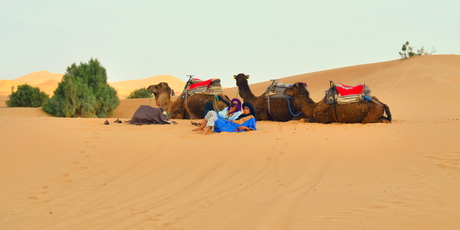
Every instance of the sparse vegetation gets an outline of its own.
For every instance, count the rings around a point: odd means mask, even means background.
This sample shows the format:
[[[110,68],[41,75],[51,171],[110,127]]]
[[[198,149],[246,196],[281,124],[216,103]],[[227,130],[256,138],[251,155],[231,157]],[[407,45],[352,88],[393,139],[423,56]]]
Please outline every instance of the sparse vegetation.
[[[40,107],[49,99],[49,95],[44,92],[40,91],[41,90],[37,87],[32,87],[26,83],[18,86],[16,91],[14,91],[14,87],[13,86],[11,91],[12,91],[11,95],[9,95],[9,100],[5,101],[6,105],[9,107]]]
[[[435,52],[436,52],[434,48],[433,47],[431,52],[427,52],[423,46],[415,52],[413,47],[409,45],[409,41],[406,41],[406,43],[404,43],[400,52],[399,53],[401,57],[401,59],[405,59],[409,58],[413,56],[419,55],[430,55]]]
[[[108,117],[120,103],[116,90],[107,84],[107,77],[106,70],[97,59],[92,59],[87,63],[80,63],[80,65],[73,64],[67,68],[66,73],[54,92],[54,96],[47,101],[43,106],[44,111],[58,117]]]
[[[143,98],[148,98],[152,97],[151,92],[148,91],[147,88],[139,88],[141,89],[137,89],[131,92],[130,95],[126,97],[126,99],[130,99]]]

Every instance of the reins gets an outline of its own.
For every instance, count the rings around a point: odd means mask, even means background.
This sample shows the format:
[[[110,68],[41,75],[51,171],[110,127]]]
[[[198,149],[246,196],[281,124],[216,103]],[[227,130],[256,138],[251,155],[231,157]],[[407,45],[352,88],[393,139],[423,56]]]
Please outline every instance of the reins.
[[[270,94],[269,96],[267,92],[266,91],[267,96],[266,94],[268,102],[268,112],[269,114],[273,119],[275,122],[276,120],[271,113],[270,104]],[[273,87],[274,83],[279,79],[271,79],[272,83],[271,84],[267,89],[268,90],[272,85]]]
[[[213,98],[214,98],[215,111],[220,112],[220,111],[217,104],[218,100],[218,95],[216,94],[215,93]]]
[[[333,103],[334,107],[333,106],[334,112],[334,114],[337,122],[340,122],[338,117],[337,110],[337,99],[334,95],[333,99]],[[330,88],[335,91],[336,94],[337,92],[337,91],[335,83],[334,84],[332,80],[330,80]]]
[[[302,112],[301,110],[298,114],[295,114],[292,112],[289,99],[290,99],[290,96],[286,94],[285,94],[288,105],[289,110],[291,114],[291,115],[296,116],[298,116],[303,113]]]
[[[149,102],[149,106],[151,106],[151,102],[153,95],[153,94],[150,90],[149,92],[149,99],[150,97]]]

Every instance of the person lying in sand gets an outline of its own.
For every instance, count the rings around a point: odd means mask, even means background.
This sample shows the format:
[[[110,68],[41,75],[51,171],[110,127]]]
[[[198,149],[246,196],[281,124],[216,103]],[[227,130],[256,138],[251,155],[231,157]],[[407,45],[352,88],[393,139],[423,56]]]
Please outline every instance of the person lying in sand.
[[[226,120],[232,121],[239,117],[242,113],[242,105],[240,100],[236,98],[233,98],[230,103],[222,98],[222,97],[218,96],[218,99],[227,105],[227,107],[222,110],[218,112],[218,115]],[[209,110],[213,110],[212,102],[206,102],[204,112],[205,110],[204,116],[207,116],[206,115]],[[201,122],[197,122],[191,121],[191,125],[199,126],[203,123]]]
[[[256,125],[255,112],[254,108],[251,103],[245,102],[242,107],[243,107],[243,113],[237,118],[233,121],[226,120],[220,116],[213,110],[209,110],[203,120],[199,124],[198,128],[193,129],[192,131],[198,131],[203,130],[202,134],[206,135],[210,129],[214,127],[214,132],[240,132],[245,131],[256,130]]]

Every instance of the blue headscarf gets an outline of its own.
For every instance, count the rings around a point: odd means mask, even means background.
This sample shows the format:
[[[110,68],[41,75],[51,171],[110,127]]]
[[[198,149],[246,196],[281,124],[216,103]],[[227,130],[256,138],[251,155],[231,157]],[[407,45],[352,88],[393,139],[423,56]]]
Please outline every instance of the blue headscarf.
[[[250,110],[250,114],[244,114],[244,113],[239,116],[236,120],[238,120],[242,118],[250,115],[254,116],[255,119],[256,115],[255,110],[252,104],[248,102],[244,102],[242,106],[244,109],[244,107],[248,107]]]

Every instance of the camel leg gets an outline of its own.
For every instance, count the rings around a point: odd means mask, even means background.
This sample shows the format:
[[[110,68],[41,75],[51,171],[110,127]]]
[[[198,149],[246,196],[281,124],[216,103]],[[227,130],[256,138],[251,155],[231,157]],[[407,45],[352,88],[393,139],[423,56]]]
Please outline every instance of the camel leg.
[[[362,124],[371,123],[383,122],[383,119],[379,119],[383,116],[383,108],[382,108],[378,106],[372,106],[367,114],[361,122]]]
[[[260,110],[258,111],[256,111],[257,120],[270,120],[267,112]]]

